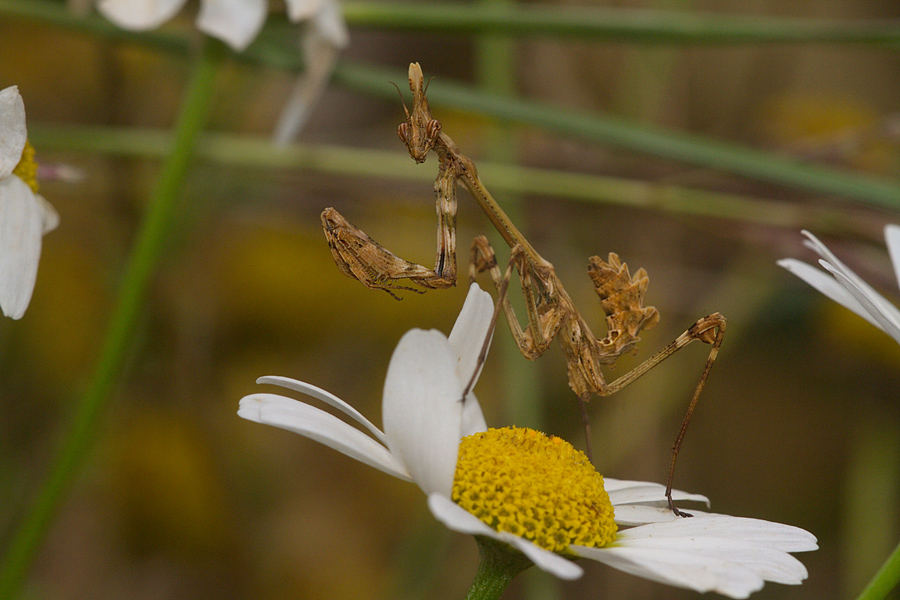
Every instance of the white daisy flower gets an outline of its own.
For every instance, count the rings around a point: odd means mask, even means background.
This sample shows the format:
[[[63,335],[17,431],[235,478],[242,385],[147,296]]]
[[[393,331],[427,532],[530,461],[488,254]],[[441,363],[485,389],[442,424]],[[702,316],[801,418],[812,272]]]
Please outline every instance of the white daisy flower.
[[[286,144],[294,140],[306,124],[312,111],[323,94],[337,62],[340,53],[349,43],[349,35],[339,3],[335,0],[305,0],[296,2],[289,6],[289,16],[295,21],[307,21],[306,31],[302,41],[304,61],[306,68],[304,73],[300,75],[275,127],[274,139],[276,143]]]
[[[268,13],[268,0],[201,0],[196,26],[199,30],[228,44],[237,51],[242,51],[253,41],[261,29]],[[183,8],[187,0],[98,0],[98,9],[107,18],[123,29],[136,30],[147,30],[156,28],[172,18]],[[334,29],[341,29],[341,35],[346,35],[337,0],[285,0],[289,17],[294,23],[305,20],[322,21],[321,12],[331,10],[337,13],[336,19],[319,22],[316,26],[326,31],[325,35],[335,35]],[[324,5],[331,5],[328,10]]]
[[[24,103],[16,85],[0,90],[0,308],[5,315],[16,320],[22,317],[30,301],[35,284],[43,235],[58,226],[58,215],[49,203],[37,194],[36,165],[33,158],[34,150],[27,141]]]
[[[288,143],[297,137],[323,94],[341,52],[349,43],[349,34],[338,0],[286,0],[288,18],[294,23],[305,22],[305,33],[302,39],[303,55],[306,69],[298,78],[275,128],[274,138],[277,143]],[[256,37],[263,26],[268,12],[268,0],[201,0],[196,26],[199,30],[228,44],[236,51],[244,51]],[[98,0],[98,10],[122,29],[139,30],[154,29],[175,16],[185,4],[187,0]]]
[[[696,512],[694,518],[677,518],[666,507],[663,485],[601,478],[583,454],[562,440],[526,428],[487,429],[478,401],[471,392],[463,401],[462,394],[473,373],[493,312],[492,298],[474,283],[449,338],[437,331],[412,330],[403,336],[390,361],[383,392],[383,433],[343,400],[310,384],[280,377],[263,377],[257,382],[278,385],[310,396],[341,410],[367,430],[367,434],[326,412],[287,397],[263,393],[242,398],[238,414],[243,418],[297,432],[398,478],[414,482],[426,493],[431,513],[452,530],[498,540],[518,550],[540,568],[564,579],[577,579],[584,571],[574,560],[585,557],[655,581],[702,592],[713,591],[738,599],[762,588],[765,581],[799,585],[808,575],[803,565],[788,553],[817,549],[816,538],[800,528],[759,520]],[[675,499],[706,501],[704,497],[675,491]]]
[[[808,264],[791,258],[779,260],[777,264],[787,269],[830,298],[849,309],[889,335],[900,344],[900,310],[878,293],[829,251],[827,247],[808,231],[804,230],[802,234],[808,239],[803,244],[812,249],[822,257],[818,262],[826,270],[828,274]],[[885,238],[896,276],[900,281],[900,226],[890,224],[885,227]]]

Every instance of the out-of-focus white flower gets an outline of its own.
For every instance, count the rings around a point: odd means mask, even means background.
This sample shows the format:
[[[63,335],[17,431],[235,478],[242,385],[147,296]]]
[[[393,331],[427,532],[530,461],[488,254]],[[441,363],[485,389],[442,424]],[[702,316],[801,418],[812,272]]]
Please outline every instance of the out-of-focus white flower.
[[[245,49],[256,36],[263,25],[268,11],[268,0],[202,0],[196,23],[199,30],[225,42],[238,51]],[[187,0],[99,0],[98,9],[107,18],[123,29],[143,31],[156,28],[175,16],[185,4]]]
[[[201,0],[196,23],[198,29],[229,44],[235,50],[242,51],[253,41],[265,22],[268,11],[268,0]],[[156,28],[176,15],[185,4],[187,0],[98,0],[98,8],[102,14],[122,28],[132,30],[147,30]],[[315,20],[319,12],[323,11],[322,5],[330,4],[338,16],[339,26],[333,21],[325,23],[321,27],[343,27],[343,22],[336,0],[286,0],[288,16],[292,21]],[[342,33],[346,38],[346,29]]]
[[[286,0],[287,15],[292,22],[305,22],[302,48],[306,70],[298,78],[275,128],[274,138],[277,143],[288,143],[297,137],[324,92],[340,53],[349,43],[349,35],[338,0]],[[243,51],[255,38],[264,24],[268,10],[268,0],[202,0],[196,22],[198,29],[229,44],[235,51]],[[187,0],[98,0],[98,10],[121,28],[132,30],[148,30],[160,26],[180,11]]]
[[[24,102],[17,88],[13,86],[0,90],[0,308],[5,315],[16,320],[22,317],[30,301],[35,284],[43,235],[57,227],[59,219],[56,210],[37,193],[36,173],[37,169],[33,159],[33,150],[27,142]]]
[[[298,77],[291,94],[280,116],[273,136],[276,143],[285,144],[295,139],[306,124],[311,112],[323,94],[336,64],[340,53],[349,43],[349,35],[338,0],[306,0],[293,4],[303,6],[288,15],[293,19],[307,21],[306,30],[302,41],[303,53],[306,66],[305,72]]]
[[[471,392],[463,398],[489,328],[493,307],[491,297],[474,284],[449,338],[437,331],[412,330],[402,337],[391,359],[383,392],[383,433],[342,399],[309,384],[281,377],[262,377],[258,383],[278,385],[310,396],[341,410],[367,430],[368,434],[319,409],[280,395],[261,393],[242,398],[238,413],[240,417],[299,433],[398,478],[416,483],[428,497],[428,506],[436,518],[455,531],[492,538],[516,548],[541,569],[565,579],[579,578],[584,571],[572,559],[588,558],[644,578],[701,592],[714,591],[735,598],[745,598],[769,581],[798,585],[808,575],[804,566],[788,553],[817,549],[815,537],[799,528],[760,520],[696,512],[694,518],[678,518],[666,506],[664,485],[606,479],[597,474],[586,457],[562,440],[527,429],[487,429],[478,401]],[[680,500],[706,500],[677,490],[673,494]],[[632,527],[617,532],[617,525]]]
[[[849,309],[889,335],[900,344],[900,310],[865,282],[828,250],[826,246],[811,233],[805,230],[801,233],[808,239],[803,243],[823,257],[818,261],[827,273],[808,264],[791,258],[779,260],[777,264],[787,269],[830,298]],[[888,224],[884,231],[889,254],[895,271],[896,278],[900,281],[900,225]]]

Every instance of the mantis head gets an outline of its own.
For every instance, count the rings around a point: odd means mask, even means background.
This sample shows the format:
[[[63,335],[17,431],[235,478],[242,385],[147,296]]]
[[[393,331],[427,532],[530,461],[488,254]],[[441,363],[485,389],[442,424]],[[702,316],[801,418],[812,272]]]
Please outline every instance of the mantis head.
[[[398,126],[398,135],[402,142],[406,145],[410,155],[418,164],[424,162],[428,153],[433,147],[441,131],[441,123],[431,117],[428,102],[425,95],[427,87],[424,83],[424,76],[418,63],[411,63],[409,69],[409,83],[413,96],[413,107],[411,112],[403,102],[404,111],[406,115],[406,121]]]

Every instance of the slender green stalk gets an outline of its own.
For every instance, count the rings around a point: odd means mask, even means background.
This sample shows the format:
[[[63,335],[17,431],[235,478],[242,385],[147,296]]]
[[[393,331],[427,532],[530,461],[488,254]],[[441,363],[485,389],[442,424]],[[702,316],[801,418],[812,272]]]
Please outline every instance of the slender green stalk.
[[[392,3],[357,1],[343,3],[343,10],[348,23],[355,26],[403,30],[433,30],[470,33],[501,33],[514,36],[533,35],[567,37],[586,37],[596,41],[620,41],[649,44],[731,44],[820,43],[885,44],[895,46],[900,42],[900,28],[894,20],[855,22],[720,14],[708,12],[627,9],[599,7],[573,7],[520,3],[505,6],[494,4],[466,4],[464,11],[458,3]]]
[[[864,233],[871,228],[865,218],[824,204],[807,205],[718,192],[669,184],[478,161],[479,173],[493,191],[527,194],[598,204],[610,204],[698,216],[721,218],[798,229],[804,228],[833,233]],[[215,133],[206,133],[199,142],[196,153],[199,157],[219,164],[270,169],[303,169],[339,175],[426,182],[433,181],[433,171],[416,167],[405,151],[392,152],[330,145],[300,144],[277,147],[267,138]],[[166,157],[171,144],[169,132],[157,130],[112,128],[101,126],[55,126],[29,124],[29,138],[42,149],[102,153],[115,156]]]
[[[866,221],[826,205],[798,206],[792,203],[668,184],[479,161],[479,173],[492,190],[544,196],[596,204],[610,204],[699,216],[722,218],[793,228],[813,228],[819,231],[861,233],[867,231]],[[415,167],[407,153],[313,144],[295,144],[278,148],[267,138],[207,133],[201,139],[197,148],[197,156],[220,164],[269,169],[303,169],[339,175],[426,182],[433,180],[433,171]],[[43,149],[103,153],[116,156],[166,157],[170,145],[168,132],[156,130],[118,129],[99,126],[50,126],[37,124],[28,126],[30,139]]]
[[[483,536],[475,536],[478,545],[481,561],[475,578],[465,600],[499,600],[503,592],[518,574],[534,564],[521,553],[505,544]]]
[[[861,175],[693,135],[640,126],[625,119],[573,112],[515,98],[503,98],[437,79],[429,86],[429,98],[432,103],[495,117],[501,120],[539,127],[561,134],[796,188],[895,209],[900,208],[900,182]],[[711,40],[722,31],[759,29],[758,41],[773,42],[801,41],[850,43],[852,35],[834,33],[846,27],[858,29],[856,41],[885,42],[895,47],[900,35],[900,27],[895,24],[844,24],[714,15],[708,18],[700,15],[660,11],[649,14],[615,10],[591,15],[586,13],[569,17],[572,29],[586,22],[619,22],[617,33],[625,41],[649,41],[666,38],[665,29],[695,31],[692,35],[670,33],[670,40],[678,38],[680,43],[698,43]],[[40,20],[101,35],[111,35],[108,24],[96,15],[78,18],[67,15],[61,5],[44,0],[0,0],[0,14]],[[303,64],[293,36],[285,36],[285,29],[276,23],[268,25],[262,36],[238,59],[288,70],[302,70]],[[336,81],[361,92],[394,100],[396,91],[385,82],[406,80],[405,72],[341,63],[335,73]],[[147,32],[139,36],[128,34],[129,39],[168,51],[183,52],[189,48],[188,42],[179,43],[174,36],[155,32]],[[460,11],[458,5],[445,4],[437,7],[448,14],[465,15],[474,22],[482,9],[475,5]],[[517,4],[497,29],[514,36],[516,30],[508,21],[537,7],[523,7]],[[405,3],[381,7],[383,11],[429,9],[430,4]],[[353,24],[353,10],[366,11],[364,6],[352,3],[345,9]],[[749,36],[735,34],[730,39],[746,44]],[[539,20],[551,20],[559,7],[554,8]],[[592,30],[584,34],[600,40],[599,32]],[[645,24],[641,27],[626,25],[633,21]]]
[[[76,410],[71,428],[63,440],[48,477],[6,552],[0,570],[0,599],[5,600],[15,597],[30,564],[66,493],[88,457],[94,441],[98,434],[98,424],[111,398],[111,388],[121,374],[124,359],[133,340],[136,325],[148,286],[158,264],[173,218],[194,149],[208,114],[213,92],[215,76],[224,53],[224,47],[214,40],[206,40],[192,75],[175,131],[173,145],[165,163],[145,214],[121,282],[110,322],[93,377]]]
[[[858,597],[857,600],[881,600],[887,596],[900,582],[900,543],[879,570]]]
[[[373,2],[358,0],[343,3],[344,15],[350,26],[394,30],[436,31],[464,33],[499,33],[512,36],[584,37],[596,41],[618,41],[647,44],[684,44],[701,45],[795,43],[851,44],[875,47],[897,47],[900,42],[900,25],[890,20],[845,21],[720,14],[688,11],[644,10],[598,7],[570,7],[520,3],[509,6],[452,2],[427,3],[407,2]],[[126,32],[114,26],[98,15],[75,15],[67,11],[64,3],[50,0],[0,0],[0,14],[36,19],[114,38],[136,38],[142,35]],[[151,36],[157,40],[173,36],[155,31]],[[275,23],[267,25],[269,30],[286,26]],[[171,38],[166,44],[179,43]]]
[[[900,182],[855,174],[801,161],[796,159],[685,133],[671,132],[636,124],[623,119],[576,112],[517,98],[509,98],[478,92],[466,86],[450,83],[442,79],[435,79],[430,82],[427,95],[432,106],[451,107],[493,117],[506,122],[514,122],[538,127],[571,137],[622,148],[801,189],[852,199],[896,210],[900,208]],[[384,81],[402,81],[406,78],[396,72],[344,63],[335,70],[335,79],[351,88],[388,98],[393,89],[384,85]]]

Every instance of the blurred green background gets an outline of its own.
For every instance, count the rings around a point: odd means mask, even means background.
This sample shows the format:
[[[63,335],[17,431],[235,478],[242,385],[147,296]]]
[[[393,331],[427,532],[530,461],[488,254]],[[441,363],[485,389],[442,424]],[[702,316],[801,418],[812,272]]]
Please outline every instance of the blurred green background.
[[[446,532],[429,514],[420,491],[299,436],[236,418],[237,403],[262,375],[287,375],[333,391],[379,424],[381,388],[390,352],[409,327],[450,329],[468,286],[395,300],[339,274],[320,230],[319,212],[330,205],[400,256],[429,266],[434,254],[433,159],[372,175],[352,174],[366,165],[257,160],[213,144],[194,161],[175,230],[89,463],[68,495],[29,575],[26,598],[101,599],[462,598],[477,567],[477,551],[471,538]],[[769,584],[756,598],[852,599],[900,539],[900,349],[891,339],[776,266],[779,257],[816,258],[801,245],[800,228],[810,228],[867,281],[896,300],[898,285],[881,237],[884,223],[900,222],[900,184],[894,210],[827,193],[779,185],[529,127],[510,126],[433,102],[433,112],[464,153],[481,165],[490,161],[615,178],[654,185],[636,206],[502,191],[485,166],[481,175],[555,269],[596,333],[603,335],[603,319],[586,273],[587,256],[614,252],[651,275],[647,303],[658,307],[663,320],[609,376],[626,372],[702,316],[718,310],[728,318],[728,333],[679,458],[676,486],[711,497],[713,510],[795,524],[819,536],[821,550],[800,556],[811,576],[800,588]],[[44,478],[96,359],[122,267],[159,164],[145,134],[172,127],[190,64],[186,55],[2,12],[0,2],[0,87],[19,85],[41,164],[72,166],[85,174],[80,181],[44,181],[41,192],[60,212],[61,227],[46,237],[34,298],[23,320],[0,324],[0,543],[9,539]],[[639,125],[684,132],[819,163],[843,172],[897,181],[900,169],[900,54],[895,47],[821,43],[649,44],[550,36],[506,37],[354,26],[345,64],[376,64],[402,76],[409,61],[419,61],[437,91],[445,81],[501,90],[560,109],[621,117]],[[682,352],[618,395],[591,402],[595,454],[603,475],[664,482],[669,449],[707,354],[698,344]],[[510,349],[508,328],[502,323],[477,391],[491,425],[535,426],[584,447],[580,421],[557,344],[532,364]],[[360,148],[406,155],[394,132],[403,112],[387,78],[384,98],[372,98],[337,78],[300,139],[305,144]],[[234,59],[221,72],[208,130],[257,141],[268,136],[295,79],[291,71]],[[872,0],[822,2],[634,0],[591,5],[830,20],[900,19],[897,3]],[[565,584],[537,571],[518,578],[505,598],[690,598],[696,596],[587,563],[584,579]],[[491,225],[463,190],[459,210],[460,272],[465,275],[469,241]],[[690,194],[713,191],[743,200],[729,217],[695,215]],[[164,29],[191,37],[194,2]],[[654,191],[676,188],[685,193],[684,205],[664,202]],[[108,131],[121,131],[134,147],[115,141],[99,149]]]

